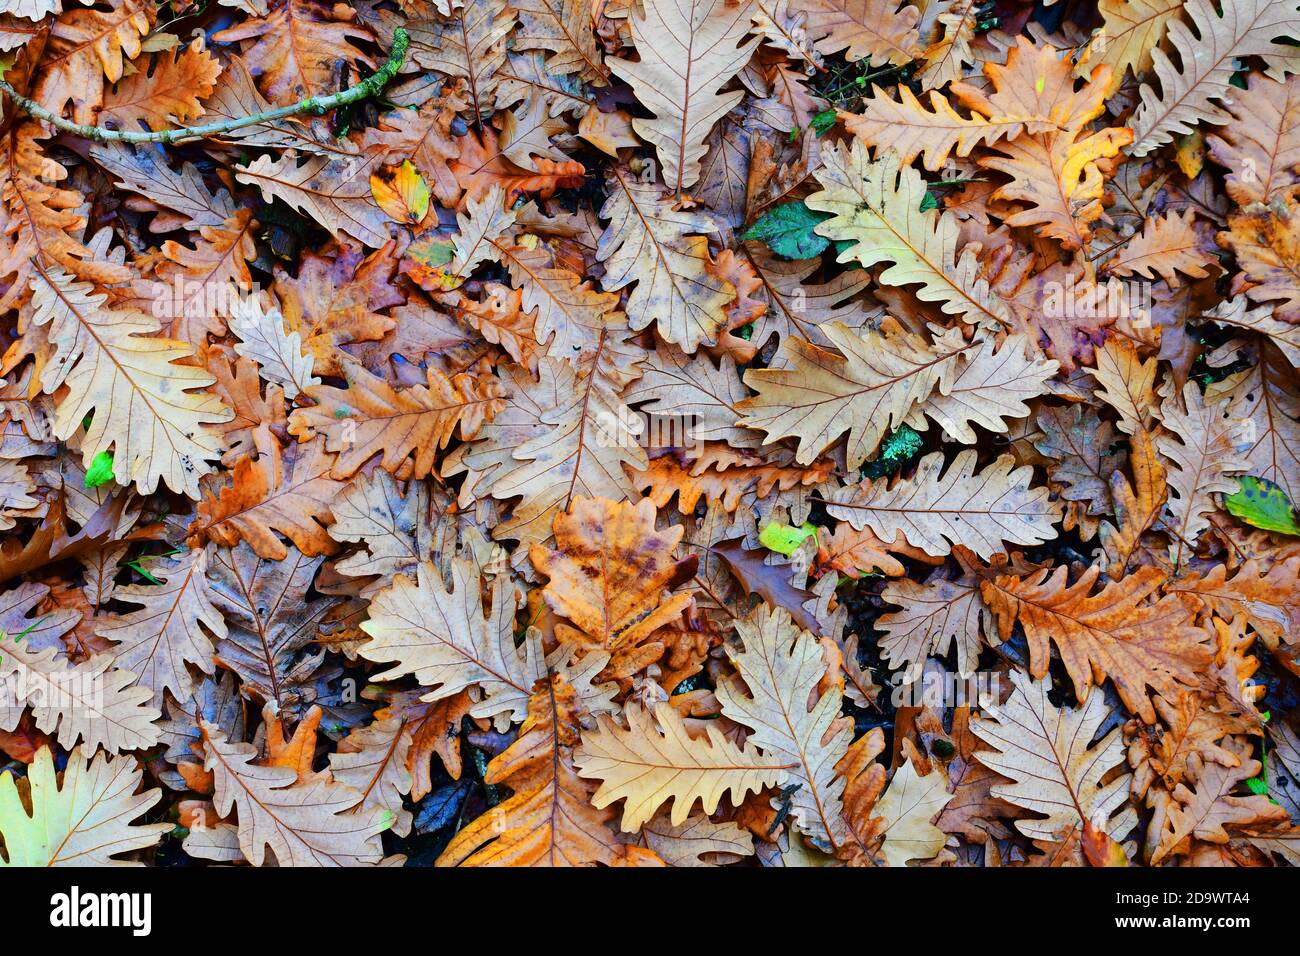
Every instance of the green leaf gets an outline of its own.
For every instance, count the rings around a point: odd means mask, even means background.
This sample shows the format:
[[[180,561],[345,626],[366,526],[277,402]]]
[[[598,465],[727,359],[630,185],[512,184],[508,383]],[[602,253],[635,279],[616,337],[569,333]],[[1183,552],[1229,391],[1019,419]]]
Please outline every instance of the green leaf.
[[[920,435],[913,428],[904,424],[887,436],[882,443],[880,457],[884,460],[892,462],[901,462],[910,459],[921,449],[923,441]]]
[[[1238,479],[1239,490],[1225,499],[1225,506],[1229,512],[1252,526],[1274,532],[1300,536],[1300,525],[1297,521],[1295,509],[1286,492],[1279,486],[1271,481],[1253,476],[1245,476]]]
[[[85,477],[85,484],[87,488],[96,488],[115,481],[113,472],[114,454],[110,449],[99,452],[92,461],[91,466],[87,469]]]
[[[792,555],[807,537],[817,534],[817,528],[806,521],[800,528],[774,522],[765,527],[760,534],[759,543],[769,550],[788,556]]]
[[[741,237],[745,240],[761,239],[776,253],[789,259],[806,259],[820,254],[829,244],[829,240],[815,233],[815,226],[831,217],[830,214],[809,209],[801,200],[771,208]]]
[[[443,237],[434,236],[412,242],[404,255],[403,268],[415,282],[427,291],[448,291],[459,287],[464,280],[460,277],[442,268],[452,261],[455,255],[454,242]]]
[[[455,246],[453,240],[435,237],[431,237],[411,244],[407,251],[407,257],[424,265],[433,267],[445,265],[453,259],[455,254]]]

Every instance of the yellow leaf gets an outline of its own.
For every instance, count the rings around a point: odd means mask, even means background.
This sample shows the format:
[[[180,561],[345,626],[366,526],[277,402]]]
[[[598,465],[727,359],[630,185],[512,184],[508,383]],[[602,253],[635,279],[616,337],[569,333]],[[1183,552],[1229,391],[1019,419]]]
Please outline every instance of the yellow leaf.
[[[383,211],[394,221],[416,226],[425,219],[429,208],[431,193],[430,188],[409,158],[398,166],[381,166],[370,174],[370,186],[373,197]]]
[[[1188,179],[1195,179],[1200,173],[1204,164],[1206,146],[1204,136],[1199,130],[1177,139],[1178,145],[1175,156],[1179,167]]]

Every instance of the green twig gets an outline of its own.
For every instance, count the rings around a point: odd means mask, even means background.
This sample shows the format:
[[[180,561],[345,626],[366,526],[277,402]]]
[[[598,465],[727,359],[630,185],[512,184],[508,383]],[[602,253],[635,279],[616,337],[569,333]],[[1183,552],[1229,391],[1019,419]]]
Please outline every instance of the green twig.
[[[9,96],[22,111],[65,132],[99,142],[153,143],[174,144],[222,134],[250,126],[268,123],[287,117],[303,113],[323,115],[333,109],[363,100],[382,91],[404,64],[410,37],[402,27],[394,31],[393,45],[387,61],[376,73],[346,90],[331,95],[310,97],[293,104],[264,111],[244,117],[196,127],[184,127],[159,131],[122,131],[75,123],[58,116],[29,98],[18,93],[7,81],[0,79],[0,89]]]

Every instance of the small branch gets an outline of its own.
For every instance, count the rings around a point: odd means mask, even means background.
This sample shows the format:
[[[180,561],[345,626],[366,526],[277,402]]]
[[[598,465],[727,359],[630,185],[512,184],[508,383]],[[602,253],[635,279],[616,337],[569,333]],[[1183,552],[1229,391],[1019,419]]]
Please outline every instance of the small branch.
[[[1094,254],[1089,256],[1087,260],[1090,263],[1107,255],[1111,252],[1136,238],[1140,233],[1136,230],[1132,235],[1122,238],[1109,246]]]
[[[404,62],[409,45],[409,35],[400,27],[394,31],[393,45],[388,59],[376,73],[346,90],[325,96],[310,97],[293,104],[268,110],[244,117],[196,127],[184,127],[159,131],[121,131],[74,123],[55,114],[29,98],[18,93],[7,81],[0,79],[0,90],[7,94],[22,111],[65,132],[98,142],[159,143],[169,145],[222,134],[250,126],[268,123],[302,113],[320,115],[380,93],[398,72]]]

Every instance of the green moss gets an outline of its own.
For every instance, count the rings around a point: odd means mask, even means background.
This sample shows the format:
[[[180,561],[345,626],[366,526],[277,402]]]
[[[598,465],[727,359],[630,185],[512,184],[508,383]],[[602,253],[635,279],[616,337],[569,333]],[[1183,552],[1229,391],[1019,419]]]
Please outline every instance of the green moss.
[[[905,423],[886,436],[875,459],[863,467],[864,476],[875,479],[895,474],[909,461],[919,453],[923,444],[922,436]]]

